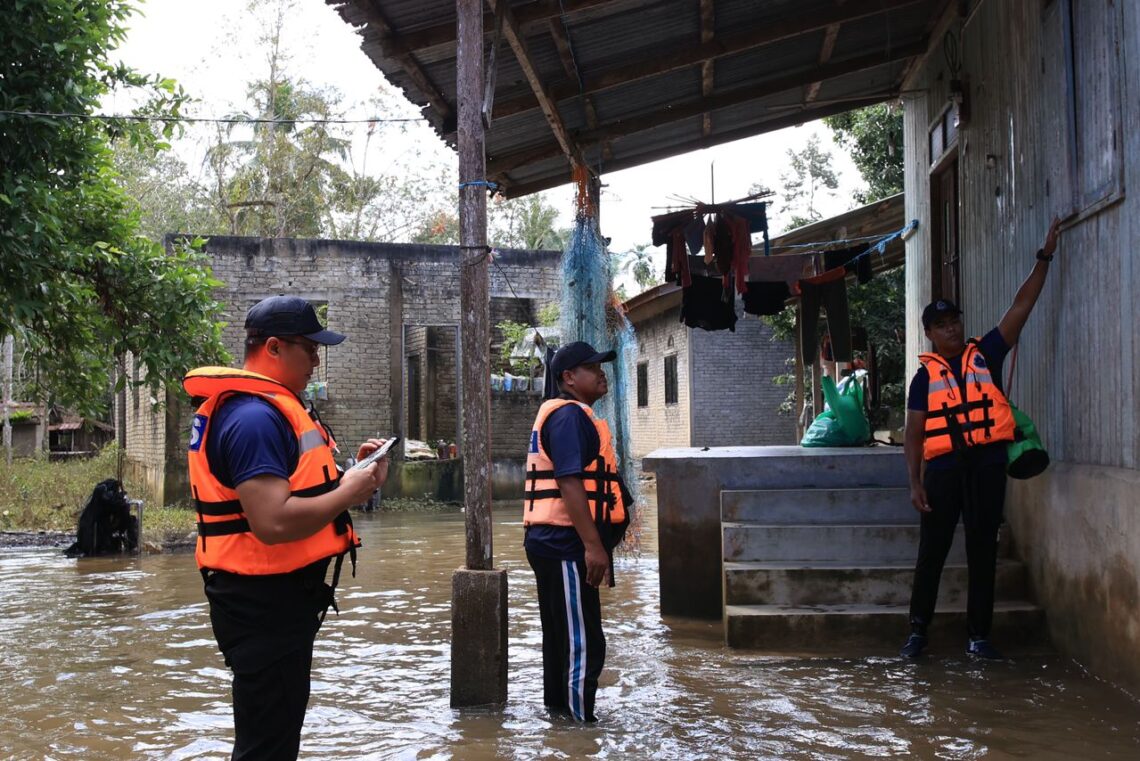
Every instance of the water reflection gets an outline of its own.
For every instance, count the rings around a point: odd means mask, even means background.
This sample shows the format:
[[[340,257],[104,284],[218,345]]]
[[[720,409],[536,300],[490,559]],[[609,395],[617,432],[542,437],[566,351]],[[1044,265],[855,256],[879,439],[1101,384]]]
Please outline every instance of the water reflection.
[[[357,520],[364,542],[357,577],[342,580],[340,616],[330,615],[317,641],[310,708],[302,745],[303,757],[322,759],[664,758],[669,759],[774,758],[839,759],[874,756],[934,758],[1136,758],[1140,748],[1137,703],[1056,656],[985,665],[954,657],[911,663],[892,658],[814,659],[769,657],[724,649],[717,624],[660,619],[654,535],[647,530],[642,559],[618,561],[619,587],[602,593],[610,655],[598,695],[600,724],[586,728],[547,715],[541,704],[540,630],[531,574],[521,551],[521,529],[513,507],[498,508],[495,531],[496,559],[510,577],[510,699],[503,712],[456,712],[449,708],[450,576],[463,557],[462,515],[363,515]],[[0,555],[0,676],[6,688],[0,698],[0,757],[26,759],[225,759],[230,737],[229,675],[214,647],[198,574],[190,555],[166,555],[132,559],[65,559],[57,550],[19,550]]]

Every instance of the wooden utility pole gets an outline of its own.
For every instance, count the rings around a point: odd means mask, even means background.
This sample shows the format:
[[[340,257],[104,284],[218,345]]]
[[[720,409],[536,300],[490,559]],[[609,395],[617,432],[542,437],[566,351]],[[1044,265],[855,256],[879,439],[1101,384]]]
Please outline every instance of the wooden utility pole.
[[[481,0],[457,0],[457,87],[459,178],[461,348],[463,392],[463,448],[466,531],[466,568],[476,570],[487,570],[493,567],[490,503],[490,402],[489,255],[487,244],[485,161],[485,138],[481,113],[483,94],[483,29]]]
[[[456,0],[457,30],[457,101],[459,172],[460,276],[463,455],[466,544],[466,564],[453,575],[451,670],[451,706],[456,707],[505,703],[507,692],[507,588],[505,572],[493,570],[490,474],[490,378],[489,249],[487,245],[486,204],[487,195],[484,123],[482,117],[484,88],[482,0]]]

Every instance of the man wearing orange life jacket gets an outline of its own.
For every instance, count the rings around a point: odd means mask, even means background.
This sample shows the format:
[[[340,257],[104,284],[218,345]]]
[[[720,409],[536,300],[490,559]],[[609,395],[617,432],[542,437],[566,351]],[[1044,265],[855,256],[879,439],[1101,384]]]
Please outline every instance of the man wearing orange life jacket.
[[[608,423],[594,416],[591,406],[608,392],[608,382],[600,364],[616,359],[615,351],[599,352],[582,341],[563,346],[553,357],[547,370],[558,380],[559,398],[546,400],[540,408],[530,435],[523,511],[526,555],[535,574],[543,636],[544,705],[554,712],[567,712],[577,721],[595,721],[594,708],[598,679],[604,663],[606,645],[601,623],[599,587],[607,578],[612,587],[612,553],[627,527],[630,496],[619,476]]]
[[[203,575],[214,636],[233,674],[232,689],[235,732],[233,759],[296,759],[310,688],[310,673],[315,635],[330,604],[343,558],[359,546],[347,509],[363,502],[387,479],[387,458],[365,468],[340,474],[332,454],[336,444],[325,425],[306,407],[300,396],[320,362],[319,347],[339,344],[346,337],[322,327],[311,304],[297,297],[277,296],[260,301],[247,313],[244,367],[240,370],[212,367],[190,371],[183,383],[189,395],[203,400],[195,415],[189,446],[191,492],[200,521],[196,558]],[[383,443],[372,438],[358,448],[361,459]],[[336,561],[331,585],[325,582],[328,567]]]
[[[964,525],[968,563],[967,654],[992,660],[1003,656],[989,641],[993,612],[998,530],[1003,519],[1008,443],[1014,439],[1015,424],[1002,385],[1001,367],[1008,352],[1014,346],[1042,290],[1057,244],[1059,220],[1054,219],[1032,270],[998,325],[983,337],[966,341],[960,311],[954,303],[940,298],[927,306],[921,315],[925,334],[934,346],[934,352],[920,355],[921,365],[910,385],[905,428],[905,450],[912,504],[921,514],[920,539],[910,603],[910,634],[900,654],[917,658],[928,644],[927,629],[933,618],[941,575],[960,516]]]

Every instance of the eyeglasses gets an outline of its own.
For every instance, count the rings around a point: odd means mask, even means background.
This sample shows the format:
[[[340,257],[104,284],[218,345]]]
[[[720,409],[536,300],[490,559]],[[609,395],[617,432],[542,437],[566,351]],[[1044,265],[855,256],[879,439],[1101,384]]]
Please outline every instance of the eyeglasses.
[[[287,338],[277,337],[278,342],[299,346],[306,350],[311,358],[319,358],[319,354],[320,344],[314,342],[293,340],[285,339]]]

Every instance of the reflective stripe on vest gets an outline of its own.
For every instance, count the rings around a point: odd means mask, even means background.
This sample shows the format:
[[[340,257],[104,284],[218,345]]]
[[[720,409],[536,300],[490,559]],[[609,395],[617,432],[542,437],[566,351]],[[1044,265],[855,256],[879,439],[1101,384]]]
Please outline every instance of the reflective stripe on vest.
[[[573,400],[553,399],[542,403],[532,429],[526,463],[526,483],[524,489],[524,525],[542,524],[547,525],[572,526],[572,521],[554,476],[554,465],[542,446],[541,430],[549,416],[555,411],[566,405],[575,404],[584,411],[598,432],[600,448],[598,457],[584,469],[583,483],[593,519],[596,523],[622,524],[625,520],[626,513],[609,426],[605,421],[595,417],[590,406]]]
[[[975,339],[970,339],[962,356],[963,387],[959,386],[948,362],[938,354],[922,354],[919,358],[929,375],[929,380],[923,456],[927,460],[954,451],[956,438],[960,446],[971,447],[1013,440],[1015,424],[1008,400],[996,384]]]
[[[237,394],[247,394],[262,398],[280,411],[296,436],[299,454],[297,466],[288,478],[291,496],[314,497],[336,488],[340,476],[331,450],[335,443],[318,421],[314,420],[296,395],[280,383],[259,374],[228,368],[207,367],[193,370],[184,378],[183,386],[192,397],[206,398],[195,414],[188,455],[192,496],[199,516],[196,558],[199,568],[225,571],[248,575],[265,575],[290,572],[322,559],[354,552],[359,543],[347,510],[310,537],[268,546],[252,533],[236,491],[221,484],[209,469],[206,447],[214,414],[226,400]]]

